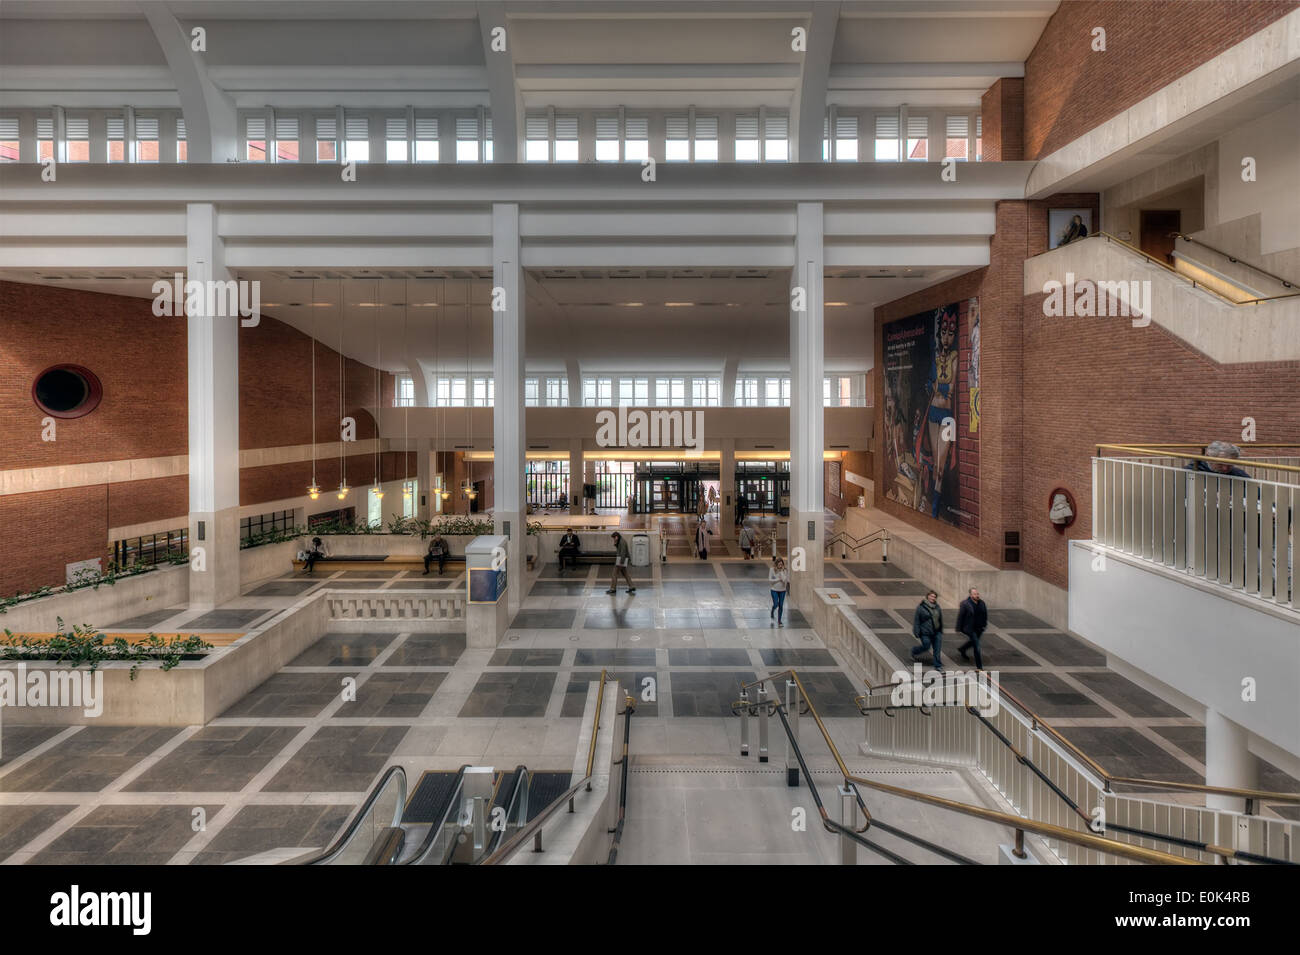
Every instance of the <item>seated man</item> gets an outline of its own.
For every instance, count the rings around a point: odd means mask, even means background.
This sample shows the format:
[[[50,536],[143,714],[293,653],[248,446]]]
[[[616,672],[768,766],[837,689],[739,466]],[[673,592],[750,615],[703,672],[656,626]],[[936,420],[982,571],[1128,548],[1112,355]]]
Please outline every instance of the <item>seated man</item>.
[[[437,559],[439,570],[439,575],[443,575],[446,559],[450,550],[441,535],[437,533],[431,542],[424,559],[424,574],[428,575],[432,561]]]
[[[568,528],[559,545],[559,563],[560,571],[563,572],[567,560],[570,567],[576,567],[576,557],[580,550],[580,541],[572,528]]]
[[[305,572],[309,575],[313,572],[314,566],[317,560],[328,555],[328,548],[325,546],[320,537],[313,537],[312,542],[312,547],[306,554]]]

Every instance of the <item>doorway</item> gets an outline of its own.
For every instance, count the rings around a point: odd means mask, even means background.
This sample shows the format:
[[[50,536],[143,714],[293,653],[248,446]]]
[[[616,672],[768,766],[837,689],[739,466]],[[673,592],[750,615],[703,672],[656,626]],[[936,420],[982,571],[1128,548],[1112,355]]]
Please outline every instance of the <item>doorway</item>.
[[[1149,256],[1172,266],[1173,262],[1172,256],[1175,246],[1175,238],[1173,234],[1181,231],[1181,210],[1140,210],[1140,249]]]

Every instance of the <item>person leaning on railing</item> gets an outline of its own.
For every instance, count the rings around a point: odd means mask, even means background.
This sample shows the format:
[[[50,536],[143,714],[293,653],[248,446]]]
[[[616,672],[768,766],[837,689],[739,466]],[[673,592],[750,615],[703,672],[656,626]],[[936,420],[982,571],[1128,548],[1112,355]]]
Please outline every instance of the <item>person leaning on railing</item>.
[[[1185,466],[1186,470],[1209,472],[1244,478],[1250,476],[1246,471],[1239,467],[1223,462],[1209,462],[1196,459]],[[1240,459],[1241,454],[1240,450],[1236,445],[1223,441],[1214,441],[1204,448],[1203,453],[1204,457]]]

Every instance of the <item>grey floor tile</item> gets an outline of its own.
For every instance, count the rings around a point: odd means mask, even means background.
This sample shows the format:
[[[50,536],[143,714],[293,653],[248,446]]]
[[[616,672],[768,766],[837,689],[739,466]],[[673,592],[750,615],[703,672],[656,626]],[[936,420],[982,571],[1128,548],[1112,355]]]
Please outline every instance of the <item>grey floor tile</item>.
[[[545,715],[556,677],[554,672],[522,671],[495,671],[482,674],[459,713],[460,717],[541,717]]]
[[[132,792],[238,792],[295,738],[299,730],[295,727],[218,725],[206,727],[187,740],[131,783],[126,790]]]
[[[301,580],[286,581],[278,580],[272,581],[246,592],[245,596],[261,597],[266,596],[284,596],[291,597],[298,596],[317,585],[319,581]]]
[[[1109,717],[1110,713],[1054,674],[1046,671],[1034,672],[1013,672],[1000,673],[999,684],[1010,690],[1012,694],[1041,717],[1048,718]],[[985,662],[992,669],[991,663]]]
[[[897,579],[907,578],[907,574],[895,565],[884,562],[853,562],[841,564],[842,568],[859,579],[866,580]]]
[[[924,597],[930,588],[927,584],[913,580],[891,579],[878,579],[868,581],[862,585],[872,594],[879,596],[907,596]]]
[[[32,726],[16,725],[13,721],[12,710],[9,716],[0,721],[0,766],[3,766],[62,732],[66,728],[61,726],[31,725]]]
[[[113,623],[110,629],[114,631],[121,630],[149,630],[155,627],[163,621],[175,616],[184,611],[172,609],[163,609],[134,616],[130,618]]]
[[[251,717],[275,717],[308,718],[316,716],[330,703],[339,698],[344,688],[343,677],[356,677],[356,672],[341,668],[337,673],[310,673],[282,672],[275,674],[226,710],[221,716],[228,718]]]
[[[585,613],[582,625],[583,629],[652,629],[656,623],[653,607],[630,607],[632,608],[606,610],[588,609]]]
[[[1071,635],[1057,631],[1041,633],[1037,632],[1023,631],[1014,634],[1015,640],[1054,665],[1065,667],[1098,667],[1106,665],[1106,658],[1104,654],[1090,647]]]
[[[167,727],[126,727],[88,726],[58,744],[38,758],[14,769],[0,779],[0,790],[10,792],[35,791],[95,792],[100,790],[178,734],[179,729]]]
[[[182,628],[187,631],[200,630],[237,629],[247,627],[274,608],[263,608],[261,609],[223,609],[213,610],[185,623]]]
[[[419,633],[411,635],[395,648],[386,661],[385,666],[399,667],[428,666],[454,666],[466,649],[466,636],[462,633]]]
[[[691,666],[696,667],[724,667],[733,668],[750,666],[749,651],[742,649],[670,648],[668,652],[669,665],[673,667]]]
[[[437,672],[407,673],[384,671],[372,675],[357,687],[355,700],[346,701],[334,714],[334,718],[353,718],[370,717],[414,719],[420,715],[438,688],[447,677],[447,673]]]
[[[1201,775],[1164,750],[1161,746],[1129,726],[1093,726],[1085,727],[1065,726],[1056,728],[1066,738],[1113,775],[1177,782],[1205,782]]]
[[[316,847],[327,849],[357,808],[349,805],[249,805],[240,810],[193,860],[195,865],[222,865],[274,849],[290,847]]]
[[[511,624],[511,629],[570,629],[574,627],[574,622],[578,612],[574,609],[563,609],[559,610],[524,610],[517,613]]]
[[[673,712],[676,717],[732,717],[731,704],[739,698],[740,686],[755,679],[754,672],[743,671],[700,673],[681,671],[672,673],[671,690]]]
[[[1021,609],[989,609],[989,624],[1005,630],[1036,629],[1049,630],[1054,629],[1050,624]]]
[[[905,624],[887,610],[872,608],[857,608],[856,612],[859,618],[874,631],[884,630],[907,629],[909,625]]]
[[[506,649],[496,650],[488,662],[488,666],[498,667],[503,666],[515,667],[528,666],[535,666],[558,667],[563,663],[564,650],[544,649],[510,650]]]
[[[1072,672],[1071,676],[1129,715],[1139,717],[1181,717],[1190,715],[1169,704],[1117,673],[1107,672]]]
[[[392,633],[332,633],[324,636],[291,662],[290,666],[302,667],[339,666],[356,668],[367,666],[385,649],[397,639],[397,635]]]
[[[31,860],[31,864],[80,865],[163,865],[193,837],[193,806],[187,805],[111,805],[98,807],[74,826],[63,833]],[[221,805],[203,805],[209,819],[220,810]]]
[[[20,804],[16,805],[6,805],[0,813],[0,860],[21,849],[69,812],[78,808],[74,805],[54,805]]]
[[[654,649],[639,649],[619,648],[617,649],[580,649],[576,651],[574,665],[581,667],[603,667],[607,668],[650,667],[656,663],[656,653]]]
[[[760,653],[764,665],[770,667],[796,668],[813,667],[832,667],[837,666],[835,659],[829,651],[822,649],[785,649],[762,649]]]
[[[327,725],[321,728],[265,786],[267,792],[363,792],[368,790],[408,731],[404,726]]]

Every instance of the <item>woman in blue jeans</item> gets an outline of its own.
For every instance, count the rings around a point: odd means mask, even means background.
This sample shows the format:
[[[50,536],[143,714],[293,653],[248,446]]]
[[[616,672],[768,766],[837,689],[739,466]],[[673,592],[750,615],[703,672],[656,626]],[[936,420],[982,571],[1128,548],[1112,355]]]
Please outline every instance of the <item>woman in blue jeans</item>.
[[[770,590],[772,599],[772,605],[770,616],[775,618],[778,627],[783,627],[782,619],[785,599],[789,584],[790,576],[783,559],[778,556],[773,555],[773,564],[769,571]]]

